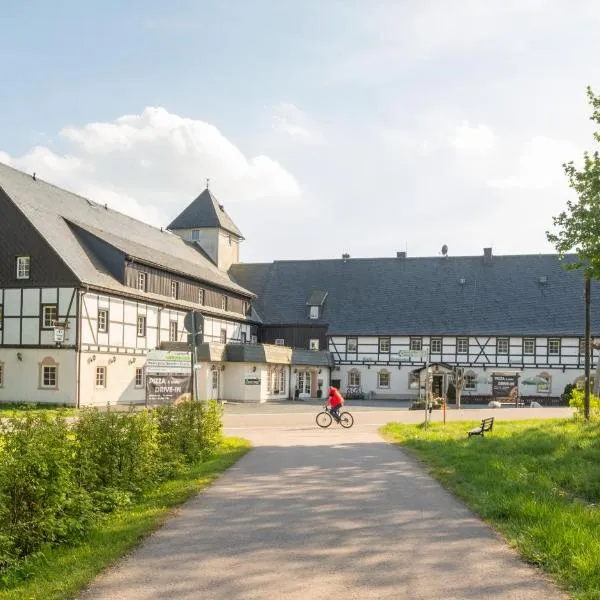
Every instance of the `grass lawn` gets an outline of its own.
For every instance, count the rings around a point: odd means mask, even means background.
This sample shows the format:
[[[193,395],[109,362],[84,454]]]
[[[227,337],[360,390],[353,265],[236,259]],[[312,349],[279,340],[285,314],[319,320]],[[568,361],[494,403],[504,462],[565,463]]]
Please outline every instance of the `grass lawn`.
[[[250,443],[238,438],[227,438],[222,448],[210,460],[190,468],[181,478],[162,484],[143,500],[123,511],[110,517],[90,535],[86,543],[76,546],[48,549],[39,555],[31,557],[17,570],[10,571],[0,578],[0,600],[63,600],[75,598],[82,589],[103,569],[113,563],[161,525],[171,513],[171,509],[179,505],[206,487],[250,449]]]
[[[503,534],[510,544],[519,550],[525,560],[540,567],[577,599],[600,599],[600,423],[584,424],[569,420],[545,420],[543,421],[495,422],[493,433],[467,439],[466,431],[480,423],[472,422],[433,423],[426,430],[420,425],[387,424],[381,431],[386,438],[399,444],[423,461],[431,474],[485,520]]]

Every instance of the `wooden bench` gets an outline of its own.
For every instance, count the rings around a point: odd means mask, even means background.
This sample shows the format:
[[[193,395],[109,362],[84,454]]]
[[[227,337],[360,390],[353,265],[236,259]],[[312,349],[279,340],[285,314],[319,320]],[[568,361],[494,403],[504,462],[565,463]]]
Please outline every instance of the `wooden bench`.
[[[480,435],[483,437],[485,432],[491,432],[493,427],[494,417],[488,417],[490,418],[485,418],[481,420],[481,425],[467,432],[469,437],[475,435]]]

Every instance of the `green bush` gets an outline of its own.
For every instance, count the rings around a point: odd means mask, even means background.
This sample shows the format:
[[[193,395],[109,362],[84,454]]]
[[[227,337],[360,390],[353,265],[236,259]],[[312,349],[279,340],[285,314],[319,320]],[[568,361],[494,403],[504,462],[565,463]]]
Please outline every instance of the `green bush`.
[[[44,415],[27,414],[7,419],[2,426],[0,457],[0,566],[5,566],[14,560],[36,551],[45,543],[54,543],[81,538],[86,533],[94,518],[94,513],[89,495],[76,484],[73,465],[73,437],[64,418],[50,418]]]
[[[39,550],[45,545],[76,541],[84,536],[101,516],[128,504],[159,481],[173,476],[185,464],[197,463],[210,456],[222,441],[222,409],[217,402],[190,401],[174,406],[165,406],[153,411],[129,412],[100,412],[95,409],[84,410],[71,428],[64,416],[50,416],[29,411],[19,416],[4,420],[0,430],[0,572],[19,559]]]
[[[577,418],[584,418],[584,390],[573,389],[571,393],[571,398],[569,402],[569,406],[577,409],[575,416]],[[596,419],[600,417],[600,398],[590,393],[590,418]]]
[[[572,395],[572,391],[577,388],[573,385],[574,384],[568,383],[565,387],[563,392],[561,395],[561,404],[565,406],[569,406],[570,400]]]

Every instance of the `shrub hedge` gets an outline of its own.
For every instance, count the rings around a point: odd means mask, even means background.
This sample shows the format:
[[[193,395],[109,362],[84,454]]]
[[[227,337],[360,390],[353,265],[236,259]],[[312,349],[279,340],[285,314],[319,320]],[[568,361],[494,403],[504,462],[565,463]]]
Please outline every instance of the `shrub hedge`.
[[[75,542],[83,538],[103,516],[129,503],[159,482],[174,477],[184,466],[204,460],[218,447],[222,440],[222,409],[217,402],[189,401],[152,410],[121,412],[84,409],[79,417],[70,425],[68,417],[26,413],[3,420],[0,424],[0,573],[24,557],[40,551],[45,545]]]

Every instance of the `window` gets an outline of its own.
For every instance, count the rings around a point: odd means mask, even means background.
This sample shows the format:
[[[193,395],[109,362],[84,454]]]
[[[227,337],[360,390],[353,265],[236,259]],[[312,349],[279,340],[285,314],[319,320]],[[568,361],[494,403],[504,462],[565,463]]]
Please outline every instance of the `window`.
[[[382,353],[389,353],[390,351],[390,338],[388,337],[383,337],[379,338],[379,352]]]
[[[145,292],[147,288],[147,274],[144,272],[138,272],[138,279],[137,286],[138,290],[143,291]]]
[[[169,328],[169,341],[173,342],[178,340],[178,326],[177,321],[170,321]]]
[[[228,303],[228,299],[227,296],[223,295],[221,299],[221,306],[222,310],[227,310]]]
[[[415,338],[411,337],[410,340],[410,350],[417,351],[423,350],[422,349],[422,338]]]
[[[107,367],[103,366],[96,367],[95,386],[97,388],[106,388],[106,379]]]
[[[249,310],[249,305],[248,301],[242,301],[242,313],[243,315],[247,315]]]
[[[178,282],[176,281],[171,281],[171,297],[176,298],[178,297]]]
[[[108,320],[109,315],[108,310],[104,309],[98,309],[98,332],[108,332]]]
[[[317,306],[310,306],[310,311],[309,315],[310,319],[318,319],[319,317],[319,307]]]
[[[42,308],[43,319],[42,322],[42,328],[47,329],[52,328],[57,320],[57,305],[43,305]]]
[[[496,343],[496,348],[497,354],[508,354],[509,350],[509,343],[508,338],[497,338]]]
[[[418,389],[420,384],[420,372],[418,371],[411,371],[408,375],[408,388],[411,390]]]
[[[377,379],[377,387],[380,388],[389,388],[390,386],[390,373],[387,371],[383,370],[378,372]]]
[[[275,339],[275,345],[278,345],[283,346],[284,344],[284,339],[282,338],[279,338]]]
[[[457,353],[460,354],[467,354],[468,352],[468,338],[457,338]]]
[[[346,349],[347,353],[356,353],[358,344],[357,343],[357,338],[353,337],[351,338],[347,338]]]
[[[58,389],[58,365],[52,357],[46,357],[40,364],[40,389]]]
[[[200,288],[198,294],[198,302],[200,305],[204,305],[205,303],[205,290],[202,288]]]
[[[309,344],[309,349],[312,350],[319,350],[319,339],[310,339]]]
[[[220,332],[220,343],[225,344],[226,344],[227,340],[227,333],[226,329],[221,329]]]
[[[431,338],[430,347],[430,351],[431,353],[440,354],[442,351],[442,339],[440,338]]]
[[[135,371],[135,386],[136,388],[140,388],[144,387],[144,372],[143,368],[136,368]]]
[[[524,338],[523,341],[523,354],[526,355],[531,355],[535,354],[535,339],[533,338]]]
[[[3,327],[3,307],[0,303],[0,331],[2,331]]]
[[[283,367],[270,367],[269,370],[267,380],[268,392],[275,394],[281,394],[285,393],[285,373]]]
[[[251,335],[250,338],[250,342],[254,344],[258,343],[257,342],[257,335]]]
[[[145,337],[146,335],[146,316],[138,316],[137,321],[137,336],[140,337]]]
[[[246,332],[241,332],[241,343],[244,344],[247,342],[247,336]]]
[[[467,373],[464,377],[464,389],[467,390],[476,390],[477,388],[477,376],[473,373]]]
[[[546,372],[542,372],[537,376],[538,380],[536,387],[537,393],[549,393],[551,390],[551,376]]]
[[[191,231],[191,241],[199,241],[200,239],[200,231],[197,229],[195,229]]]
[[[4,367],[3,363],[0,363],[0,388],[4,387]]]
[[[579,341],[579,354],[583,356],[585,356],[585,338],[580,338]],[[1,330],[1,326],[0,324],[0,328]],[[1,315],[0,317],[1,319]]]
[[[549,338],[548,343],[548,354],[551,355],[559,355],[560,351],[561,343],[559,338]]]
[[[16,279],[30,279],[30,256],[18,256],[16,259]]]
[[[361,385],[361,381],[360,372],[357,370],[353,370],[348,373],[348,386],[351,387],[357,387]]]

